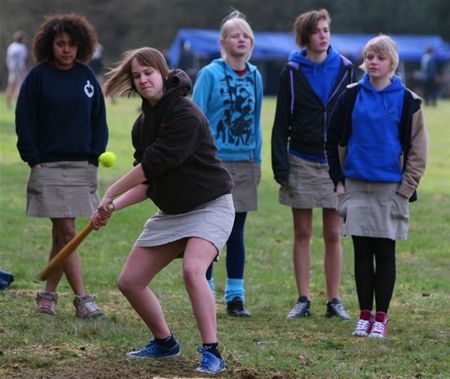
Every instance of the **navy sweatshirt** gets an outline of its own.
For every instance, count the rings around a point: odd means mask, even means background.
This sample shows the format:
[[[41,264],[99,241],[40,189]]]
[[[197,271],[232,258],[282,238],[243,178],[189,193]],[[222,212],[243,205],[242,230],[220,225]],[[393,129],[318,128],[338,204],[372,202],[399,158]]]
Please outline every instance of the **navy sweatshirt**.
[[[16,110],[16,131],[18,138],[17,147],[21,157],[31,167],[39,163],[63,161],[87,161],[98,166],[98,157],[106,148],[108,137],[104,99],[101,89],[92,70],[86,65],[77,62],[70,70],[60,70],[48,63],[41,63],[34,67],[23,82],[18,99]]]

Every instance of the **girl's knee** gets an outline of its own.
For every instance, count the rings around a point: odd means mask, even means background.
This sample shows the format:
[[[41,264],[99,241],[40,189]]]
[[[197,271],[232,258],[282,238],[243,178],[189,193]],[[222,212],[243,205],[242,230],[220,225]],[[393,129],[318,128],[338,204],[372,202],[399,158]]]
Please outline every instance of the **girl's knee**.
[[[124,276],[120,276],[117,281],[117,286],[120,291],[124,294],[130,293],[131,292],[137,288],[137,285],[131,277]]]
[[[184,266],[183,269],[183,276],[186,287],[189,288],[196,286],[199,280],[202,276],[206,279],[206,273],[201,273],[199,269],[194,267]]]
[[[324,234],[323,239],[324,237],[324,242],[329,245],[338,244],[340,244],[341,239],[339,230],[335,230],[337,231],[330,231]]]
[[[295,242],[305,244],[309,244],[311,241],[312,237],[312,233],[308,231],[304,230],[295,230],[294,232]]]

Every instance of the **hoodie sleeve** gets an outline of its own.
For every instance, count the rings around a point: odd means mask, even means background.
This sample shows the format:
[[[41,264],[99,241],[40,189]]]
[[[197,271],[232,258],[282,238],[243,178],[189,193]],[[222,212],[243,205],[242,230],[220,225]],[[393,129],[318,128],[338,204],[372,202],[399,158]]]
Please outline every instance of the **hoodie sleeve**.
[[[263,88],[261,75],[259,71],[256,71],[256,93],[257,91],[255,102],[256,100],[255,109],[255,152],[254,150],[255,163],[261,164],[262,158],[262,146],[263,142],[262,133],[261,117],[263,98]]]
[[[210,72],[210,71],[206,69],[202,69],[198,74],[194,85],[192,97],[192,101],[205,113],[206,113],[209,107],[208,106],[210,94],[212,93],[214,81],[214,76]]]
[[[91,118],[92,131],[91,152],[89,159],[89,162],[97,166],[98,164],[98,159],[99,155],[105,151],[107,145],[108,137],[108,131],[106,119],[106,114],[104,97],[100,86],[94,76],[93,80],[95,80],[95,94],[96,94],[93,106]]]
[[[340,143],[345,125],[345,112],[347,107],[345,106],[346,96],[345,90],[339,98],[330,116],[325,144],[325,150],[329,168],[330,177],[335,186],[340,182],[344,183],[345,179],[343,172],[343,168],[341,167],[339,153],[339,143]]]
[[[275,179],[278,183],[283,184],[287,183],[289,174],[288,151],[288,143],[290,124],[290,99],[291,99],[289,82],[290,68],[284,67],[280,75],[280,82],[277,100],[275,116],[272,132],[271,143],[272,167]]]
[[[397,191],[400,194],[410,199],[411,197],[418,186],[420,180],[424,173],[426,165],[428,145],[428,135],[424,123],[423,113],[420,107],[419,110],[412,116],[411,145],[404,167],[402,181]]]
[[[36,71],[32,71],[27,77],[21,87],[16,106],[16,133],[18,138],[17,145],[18,150],[23,161],[27,162],[30,167],[32,167],[40,163],[40,154],[37,141],[38,135],[38,108],[40,93],[40,81]]]
[[[142,162],[143,152],[141,141],[141,130],[144,119],[144,116],[142,112],[135,121],[133,125],[131,134],[132,144],[134,148],[134,155],[133,153],[134,160],[133,165],[135,166]]]

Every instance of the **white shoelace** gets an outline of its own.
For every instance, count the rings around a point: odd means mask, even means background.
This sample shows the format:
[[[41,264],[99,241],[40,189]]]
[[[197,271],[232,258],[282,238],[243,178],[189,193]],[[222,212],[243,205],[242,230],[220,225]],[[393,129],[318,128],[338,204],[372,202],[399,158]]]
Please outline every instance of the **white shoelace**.
[[[384,335],[385,328],[385,324],[381,322],[375,321],[372,327],[371,334],[377,334]]]
[[[356,326],[355,331],[363,331],[367,332],[367,331],[369,328],[370,322],[368,320],[360,319],[359,319]]]

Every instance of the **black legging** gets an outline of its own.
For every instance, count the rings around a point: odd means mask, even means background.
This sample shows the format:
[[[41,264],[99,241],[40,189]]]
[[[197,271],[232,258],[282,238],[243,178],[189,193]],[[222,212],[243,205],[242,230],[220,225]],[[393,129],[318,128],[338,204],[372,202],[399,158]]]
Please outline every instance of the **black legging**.
[[[366,237],[352,236],[354,249],[354,262],[355,278],[358,298],[360,309],[372,310],[373,306],[373,299],[375,294],[376,310],[387,313],[392,296],[396,277],[395,246],[395,241],[390,239]]]

